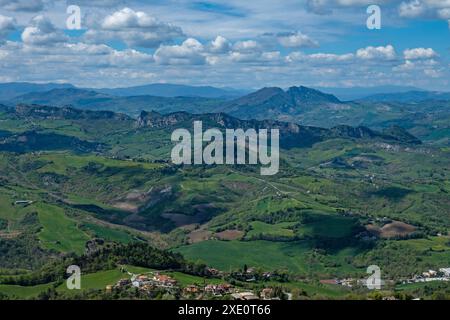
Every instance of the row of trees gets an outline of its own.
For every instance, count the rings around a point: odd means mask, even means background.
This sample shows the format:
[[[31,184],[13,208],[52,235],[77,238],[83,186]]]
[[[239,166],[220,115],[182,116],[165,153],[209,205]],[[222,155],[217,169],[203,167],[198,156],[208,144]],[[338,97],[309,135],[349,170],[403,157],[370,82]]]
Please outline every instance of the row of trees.
[[[92,253],[79,256],[72,254],[52,260],[44,265],[36,271],[29,273],[17,275],[11,275],[0,278],[0,283],[22,285],[27,286],[62,281],[67,277],[66,272],[66,268],[70,265],[78,265],[84,273],[91,273],[103,270],[109,270],[117,267],[120,265],[129,265],[164,270],[177,270],[201,276],[207,276],[208,273],[206,265],[187,262],[180,254],[174,253],[164,250],[157,249],[144,242],[134,242],[127,244],[108,244],[101,249]]]

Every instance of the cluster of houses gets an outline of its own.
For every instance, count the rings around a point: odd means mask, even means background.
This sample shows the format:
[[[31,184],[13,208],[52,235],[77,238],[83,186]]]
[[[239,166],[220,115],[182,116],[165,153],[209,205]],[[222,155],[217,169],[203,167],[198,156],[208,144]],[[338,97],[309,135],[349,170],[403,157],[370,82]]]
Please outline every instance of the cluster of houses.
[[[264,288],[259,295],[251,291],[247,291],[243,292],[228,283],[212,284],[200,285],[192,284],[182,288],[175,279],[168,275],[161,274],[157,272],[153,273],[151,272],[146,274],[137,275],[129,273],[131,275],[131,279],[127,278],[120,279],[115,285],[110,285],[106,286],[106,291],[109,292],[126,288],[134,287],[139,289],[140,291],[149,293],[157,289],[161,290],[162,289],[170,293],[178,293],[185,297],[193,297],[201,299],[204,296],[212,296],[216,297],[229,296],[235,300],[255,300],[259,299],[268,300],[273,300],[273,288]]]
[[[106,288],[107,291],[111,291],[114,289],[119,289],[131,286],[145,292],[150,292],[156,289],[164,289],[170,292],[178,291],[181,290],[176,280],[170,276],[155,272],[157,273],[151,273],[139,275],[132,275],[131,279],[124,278],[120,280],[114,285],[108,285]],[[182,291],[185,296],[194,296],[206,294],[214,296],[222,296],[236,292],[233,286],[225,283],[226,284],[209,284],[204,286],[194,285],[185,286]]]
[[[445,281],[450,281],[450,267],[446,268],[440,268],[438,271],[434,270],[430,270],[426,271],[419,275],[415,275],[413,278],[402,281],[403,284],[415,283],[420,282]],[[328,284],[339,285],[351,288],[356,285],[360,285],[365,286],[367,281],[364,279],[355,279],[349,278],[347,279],[332,279],[320,280],[320,283],[324,284]],[[387,280],[384,282],[394,283],[394,280]]]
[[[441,268],[438,271],[434,270],[429,270],[424,272],[420,275],[415,276],[411,279],[404,281],[404,283],[428,282],[435,281],[450,281],[450,268]]]
[[[158,288],[162,288],[171,291],[175,289],[178,289],[177,285],[177,281],[168,275],[164,275],[157,273],[154,274],[144,275],[133,275],[130,280],[126,278],[120,280],[114,285],[108,285],[106,288],[107,291],[111,291],[114,289],[119,289],[131,286],[143,291],[152,291]]]
[[[177,283],[177,281],[171,277],[167,275],[164,275],[157,273],[152,276],[142,275],[137,276],[132,283],[133,286],[139,288],[142,286],[148,285],[150,284],[157,287],[171,288],[176,287]]]
[[[251,300],[278,300],[278,298],[274,298],[274,292],[273,288],[265,288],[260,292],[259,296],[251,291],[240,291],[229,284],[209,284],[204,287],[200,287],[195,285],[191,285],[184,288],[184,294],[187,296],[197,295],[204,294],[218,297],[226,295],[230,295],[231,298],[235,300],[242,300],[246,301]]]

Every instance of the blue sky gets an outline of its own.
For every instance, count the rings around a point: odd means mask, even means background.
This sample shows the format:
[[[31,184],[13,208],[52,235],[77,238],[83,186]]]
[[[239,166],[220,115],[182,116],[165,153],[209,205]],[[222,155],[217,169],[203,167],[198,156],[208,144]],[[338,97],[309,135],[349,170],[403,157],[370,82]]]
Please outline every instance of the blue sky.
[[[294,85],[344,87],[363,86],[405,85],[434,90],[450,91],[450,0],[314,0],[204,1],[170,0],[163,1],[111,0],[0,0],[0,82],[22,81],[39,82],[69,82],[82,87],[117,87],[159,82],[249,88],[268,86],[286,87]],[[381,30],[370,30],[366,27],[367,7],[373,4],[379,5],[381,12]],[[67,30],[67,7],[74,4],[80,6],[82,30]]]

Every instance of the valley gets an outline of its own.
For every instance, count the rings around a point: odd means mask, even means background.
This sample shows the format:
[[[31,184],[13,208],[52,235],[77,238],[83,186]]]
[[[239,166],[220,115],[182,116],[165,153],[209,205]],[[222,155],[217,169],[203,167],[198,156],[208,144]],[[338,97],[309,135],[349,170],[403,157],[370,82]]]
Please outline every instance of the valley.
[[[72,259],[86,265],[86,282],[99,276],[99,281],[79,293],[88,297],[111,297],[104,286],[113,285],[123,277],[120,267],[125,261],[128,265],[199,277],[182,283],[181,288],[211,280],[234,284],[240,290],[259,292],[262,287],[280,287],[305,299],[371,297],[372,292],[359,283],[351,288],[324,283],[330,279],[365,279],[368,265],[377,264],[388,284],[382,291],[382,296],[431,298],[432,294],[422,288],[410,288],[402,283],[425,270],[444,268],[450,266],[450,197],[450,152],[444,136],[430,142],[414,132],[421,131],[420,126],[403,128],[394,121],[388,125],[363,126],[364,122],[353,126],[343,123],[323,127],[284,122],[281,116],[272,120],[251,119],[213,112],[191,114],[184,110],[168,113],[152,111],[126,114],[80,108],[21,104],[0,109],[0,293],[8,298],[36,298],[45,294],[57,299],[71,297],[63,289],[64,269]],[[249,165],[175,165],[170,162],[171,134],[177,128],[192,129],[194,121],[202,121],[205,128],[275,128],[280,130],[280,172],[273,176],[260,176],[259,168]],[[135,244],[162,249],[165,255],[181,254],[187,266],[169,268],[119,254],[121,247]],[[260,278],[247,282],[233,278],[245,268],[256,268],[255,274],[272,273],[286,275],[283,281]],[[202,270],[207,267],[220,270],[220,276],[207,275]],[[118,248],[111,259],[101,253],[111,246]],[[437,291],[445,295],[450,288],[443,282]],[[321,123],[333,118],[322,117]]]

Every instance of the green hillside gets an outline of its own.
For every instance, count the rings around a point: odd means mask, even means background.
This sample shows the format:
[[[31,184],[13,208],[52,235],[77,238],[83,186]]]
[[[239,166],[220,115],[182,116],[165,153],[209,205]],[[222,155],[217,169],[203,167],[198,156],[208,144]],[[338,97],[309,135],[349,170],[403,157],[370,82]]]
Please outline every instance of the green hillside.
[[[0,114],[0,234],[0,293],[29,299],[41,293],[54,298],[72,294],[64,289],[64,270],[70,262],[82,264],[85,268],[86,298],[103,297],[105,286],[117,282],[123,274],[119,265],[127,264],[149,269],[157,267],[176,278],[185,286],[195,283],[233,282],[238,286],[264,286],[269,282],[262,273],[276,273],[275,282],[289,290],[295,288],[331,298],[355,294],[363,297],[367,292],[362,288],[347,289],[319,281],[334,279],[363,279],[368,265],[376,264],[381,267],[385,278],[396,284],[428,270],[448,267],[450,250],[449,227],[450,158],[447,148],[437,142],[420,141],[404,129],[393,126],[383,131],[360,127],[339,126],[329,129],[266,121],[242,120],[222,114],[194,115],[179,113],[169,115],[143,113],[136,119],[110,112],[91,112],[68,108],[22,106]],[[270,126],[280,128],[281,136],[280,172],[274,176],[260,176],[259,167],[239,165],[225,166],[177,166],[170,163],[171,133],[176,128],[191,128],[193,121],[200,119],[209,127],[241,126],[245,128]],[[173,253],[180,253],[184,258],[177,255],[169,263],[151,262],[145,254],[143,261],[112,247],[124,248],[129,245],[151,246],[164,250],[164,260]],[[252,281],[239,274],[245,267],[259,270]],[[220,276],[208,275],[208,267],[217,268]],[[115,297],[132,297],[132,290],[120,293]],[[97,252],[113,252],[111,258]]]

